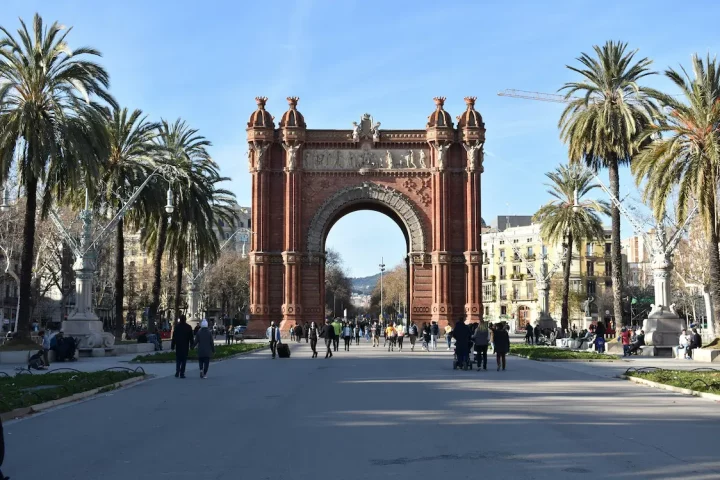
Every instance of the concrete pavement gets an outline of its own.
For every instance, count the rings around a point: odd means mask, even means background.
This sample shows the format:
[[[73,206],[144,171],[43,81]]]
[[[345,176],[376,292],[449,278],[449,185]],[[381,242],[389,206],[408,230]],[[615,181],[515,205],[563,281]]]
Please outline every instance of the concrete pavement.
[[[720,404],[648,388],[611,378],[618,366],[610,364],[544,363],[509,357],[507,372],[496,372],[492,358],[487,372],[452,371],[450,352],[389,352],[363,344],[346,353],[341,346],[333,359],[311,359],[307,344],[292,344],[293,358],[271,360],[267,350],[212,365],[208,380],[200,380],[193,364],[185,381],[168,376],[5,425],[8,447],[5,473],[16,479],[209,479],[407,479],[442,478],[473,479],[485,476],[498,479],[633,478],[701,479],[720,478],[716,444]],[[635,362],[621,362],[625,369]]]

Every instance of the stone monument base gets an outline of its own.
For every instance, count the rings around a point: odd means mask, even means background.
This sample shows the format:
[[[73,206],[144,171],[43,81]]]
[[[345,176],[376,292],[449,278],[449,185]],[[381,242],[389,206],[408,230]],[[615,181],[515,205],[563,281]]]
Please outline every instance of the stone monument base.
[[[553,318],[549,316],[544,316],[546,317],[540,317],[537,321],[541,329],[553,329],[557,328],[558,324],[557,323]]]
[[[62,330],[66,336],[70,336],[78,340],[78,350],[106,349],[112,349],[114,345],[115,339],[114,335],[103,330],[103,322],[96,319],[75,319],[71,318],[62,322]]]
[[[643,321],[643,329],[645,333],[645,343],[656,346],[674,346],[678,345],[679,337],[681,331],[684,327],[684,321],[672,310],[661,306],[653,309],[648,318]]]

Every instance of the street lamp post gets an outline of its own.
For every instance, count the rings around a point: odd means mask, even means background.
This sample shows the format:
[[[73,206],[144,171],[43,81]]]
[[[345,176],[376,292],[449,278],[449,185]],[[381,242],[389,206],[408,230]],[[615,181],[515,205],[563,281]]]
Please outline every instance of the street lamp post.
[[[385,270],[384,258],[382,256],[381,259],[381,264],[379,264],[380,272],[381,293],[380,304],[380,319],[382,322],[383,318],[383,274]]]
[[[83,224],[79,245],[65,227],[55,211],[50,211],[50,218],[75,254],[75,261],[73,268],[76,273],[75,287],[76,291],[75,309],[67,320],[62,321],[62,328],[65,334],[78,339],[78,349],[109,349],[113,347],[115,339],[113,334],[104,331],[103,324],[95,313],[93,307],[92,289],[97,257],[97,250],[107,239],[110,233],[133,205],[149,182],[160,175],[171,183],[170,167],[164,166],[158,166],[134,192],[114,217],[100,232],[93,240],[92,235],[92,219],[93,213],[90,207],[88,188],[85,193],[85,206],[79,216]],[[174,211],[172,188],[168,187],[164,211],[169,215]]]

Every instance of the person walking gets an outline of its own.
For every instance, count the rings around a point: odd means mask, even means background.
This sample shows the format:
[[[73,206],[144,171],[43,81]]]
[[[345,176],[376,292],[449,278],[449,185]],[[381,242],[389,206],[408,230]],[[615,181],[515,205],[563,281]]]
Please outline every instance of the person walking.
[[[455,328],[451,330],[450,337],[455,339],[455,351],[457,360],[457,364],[461,369],[470,364],[469,359],[471,335],[469,327],[464,323],[464,319],[459,318],[456,323]]]
[[[405,328],[403,324],[402,323],[398,323],[395,330],[396,330],[398,346],[399,351],[403,351],[403,342],[405,334]]]
[[[209,368],[210,358],[215,351],[214,340],[213,336],[209,329],[207,320],[201,320],[200,329],[195,336],[194,345],[197,349],[200,372],[200,378],[203,379],[207,378],[207,373]]]
[[[447,344],[447,350],[449,351],[451,350],[452,342],[452,328],[449,324],[445,326],[444,331]]]
[[[379,334],[380,336],[379,328],[380,328],[377,322],[373,322],[373,323],[370,330],[371,330],[372,340],[373,344],[371,345],[374,347],[379,347]]]
[[[346,323],[343,328],[342,333],[343,338],[344,342],[345,351],[349,351],[353,334],[352,327],[350,327],[349,323]]]
[[[526,334],[525,339],[527,344],[529,345],[533,345],[534,331],[532,325],[528,322],[525,329],[526,330]]]
[[[437,322],[432,322],[430,329],[432,348],[435,352],[437,349],[437,342],[439,334],[439,326]]]
[[[187,324],[185,315],[181,315],[179,320],[174,329],[171,341],[171,350],[174,350],[176,355],[176,369],[175,378],[185,378],[186,364],[189,352],[192,347],[194,338],[193,329]]]
[[[483,370],[487,370],[487,354],[490,337],[490,333],[488,328],[483,320],[480,320],[473,336],[473,341],[477,359],[478,371]]]
[[[313,320],[308,328],[308,334],[310,346],[313,353],[311,358],[317,358],[317,344],[319,333],[317,326]]]
[[[359,325],[355,324],[354,328],[353,328],[355,340],[355,344],[358,345],[359,345],[360,341],[361,330]]]
[[[537,346],[540,342],[541,329],[540,328],[539,323],[536,323],[536,324],[533,331],[534,335],[535,346],[536,344]]]
[[[307,322],[304,322],[303,327],[303,335],[306,341],[306,344],[309,343],[309,326]]]
[[[504,372],[506,366],[506,355],[510,350],[510,340],[508,332],[505,326],[500,325],[495,329],[494,338],[494,349],[497,361],[497,370],[500,371],[501,367]]]
[[[408,330],[409,338],[410,339],[411,351],[414,351],[414,347],[417,339],[418,334],[418,330],[417,326],[413,323],[411,323]]]
[[[290,340],[293,341],[295,340],[295,327],[293,326],[291,326],[289,331],[290,335]]]
[[[394,351],[394,341],[396,337],[397,334],[393,325],[392,322],[388,322],[388,325],[386,329],[385,328],[386,341],[388,345],[388,351]]]
[[[431,331],[430,327],[427,323],[423,323],[422,333],[423,335],[423,346],[422,344],[423,349],[424,349],[429,352],[430,350],[431,335]]]
[[[342,323],[341,323],[339,318],[336,318],[332,324],[335,331],[335,334],[333,338],[333,347],[334,351],[338,351],[339,347],[339,343],[342,332]]]
[[[322,331],[321,335],[324,339],[326,347],[326,354],[325,358],[332,358],[333,354],[334,341],[335,335],[335,330],[334,325],[331,324],[330,319],[326,319],[326,323]]]
[[[266,338],[268,339],[270,346],[272,355],[272,359],[275,359],[276,355],[277,345],[281,340],[279,327],[276,327],[274,321],[272,321],[266,332]],[[292,333],[292,327],[291,330]]]
[[[50,344],[50,335],[44,330],[39,331],[39,335],[42,340],[43,361],[46,367],[50,366],[49,358]],[[3,478],[0,475],[0,480]]]

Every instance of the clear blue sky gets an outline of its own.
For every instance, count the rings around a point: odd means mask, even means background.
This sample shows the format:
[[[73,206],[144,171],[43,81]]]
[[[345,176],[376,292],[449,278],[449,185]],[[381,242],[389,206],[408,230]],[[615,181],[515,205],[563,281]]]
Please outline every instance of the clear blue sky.
[[[123,106],[141,108],[154,118],[184,118],[214,142],[212,153],[221,166],[241,204],[250,204],[250,178],[247,171],[245,127],[257,95],[269,96],[268,110],[279,118],[286,108],[285,96],[297,95],[309,128],[347,128],[367,111],[386,128],[422,128],[433,108],[432,96],[447,96],[446,108],[454,117],[463,110],[463,96],[475,95],[487,129],[485,172],[483,179],[483,217],[487,220],[507,213],[532,214],[546,199],[543,174],[566,159],[566,150],[558,139],[557,121],[563,105],[498,97],[496,92],[508,88],[552,92],[576,77],[564,67],[582,52],[609,39],[623,39],[655,61],[657,70],[688,63],[691,53],[720,52],[717,22],[720,17],[720,1],[703,0],[687,3],[667,1],[604,1],[601,8],[593,1],[350,1],[242,2],[226,0],[169,0],[106,2],[78,0],[3,0],[0,24],[15,31],[19,16],[29,21],[36,10],[48,21],[56,20],[74,28],[69,38],[71,47],[90,45],[100,50],[112,80],[112,92]],[[352,275],[375,274],[381,255],[390,266],[402,257],[405,246],[401,231],[388,219],[371,212],[358,212],[337,223],[327,244],[341,252]],[[625,171],[621,189],[626,194],[634,183]],[[659,76],[649,82],[658,88],[668,84]]]

